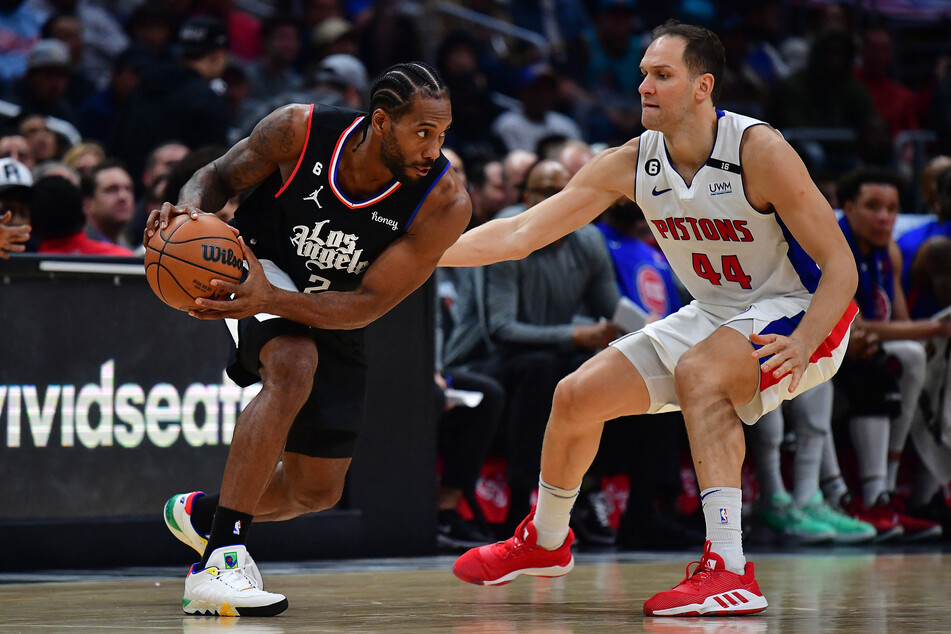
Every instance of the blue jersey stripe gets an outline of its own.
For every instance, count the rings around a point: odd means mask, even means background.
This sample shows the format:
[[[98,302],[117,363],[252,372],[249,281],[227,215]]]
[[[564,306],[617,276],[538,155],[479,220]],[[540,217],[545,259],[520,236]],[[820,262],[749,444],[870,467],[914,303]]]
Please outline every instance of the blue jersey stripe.
[[[408,220],[405,225],[404,232],[408,231],[417,213],[427,198],[430,192],[441,179],[449,168],[451,164],[447,161],[442,171],[437,178],[434,179],[430,186],[422,197],[419,203]]]
[[[821,274],[820,270],[815,262],[805,251],[782,221],[778,214],[773,213],[774,216],[788,244],[787,258],[792,265],[804,287],[811,293],[815,293]]]

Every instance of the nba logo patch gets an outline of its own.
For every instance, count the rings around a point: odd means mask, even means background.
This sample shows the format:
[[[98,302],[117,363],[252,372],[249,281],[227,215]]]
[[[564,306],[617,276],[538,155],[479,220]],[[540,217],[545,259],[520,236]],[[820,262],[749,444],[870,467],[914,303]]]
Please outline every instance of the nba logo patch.
[[[226,569],[234,569],[238,567],[237,556],[237,552],[229,552],[224,554],[224,561]]]
[[[728,522],[728,517],[727,510],[724,508],[720,508],[719,511],[721,524],[727,524]]]

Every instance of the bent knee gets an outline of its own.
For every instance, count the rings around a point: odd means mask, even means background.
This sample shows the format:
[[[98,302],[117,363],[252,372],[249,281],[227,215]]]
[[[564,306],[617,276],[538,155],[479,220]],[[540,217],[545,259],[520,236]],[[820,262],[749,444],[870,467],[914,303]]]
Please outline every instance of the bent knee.
[[[301,514],[315,512],[329,509],[338,504],[342,497],[343,491],[343,483],[335,483],[315,488],[308,487],[296,488],[291,492],[292,502],[294,506]]]
[[[265,384],[274,389],[302,394],[305,398],[310,393],[313,383],[313,377],[317,367],[318,357],[316,346],[311,339],[304,337],[288,337],[271,340],[262,350],[260,359],[261,367],[261,377]]]

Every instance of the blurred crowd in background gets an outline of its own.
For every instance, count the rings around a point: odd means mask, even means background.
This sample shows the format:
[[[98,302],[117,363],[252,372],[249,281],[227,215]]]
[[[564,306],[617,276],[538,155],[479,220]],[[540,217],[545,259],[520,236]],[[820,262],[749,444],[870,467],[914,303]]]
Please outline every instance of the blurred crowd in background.
[[[28,252],[127,256],[142,251],[141,234],[148,211],[176,197],[188,177],[249,133],[262,116],[287,102],[320,103],[363,110],[375,76],[393,63],[422,59],[437,68],[450,89],[454,117],[444,151],[467,184],[473,203],[472,226],[502,214],[517,214],[560,190],[594,154],[640,134],[639,63],[653,28],[670,18],[708,27],[721,37],[728,61],[718,108],[765,119],[793,143],[849,234],[860,265],[906,233],[919,232],[902,246],[907,273],[926,238],[951,231],[951,6],[941,0],[858,2],[756,0],[718,1],[559,0],[383,1],[355,0],[0,0],[0,220],[33,226]],[[462,548],[504,535],[526,514],[536,484],[541,439],[555,383],[619,333],[611,318],[621,295],[660,317],[689,301],[663,261],[635,204],[618,204],[597,223],[522,262],[438,275],[437,383],[441,426],[440,544]],[[947,379],[947,320],[913,331],[915,349],[881,357],[876,340],[902,339],[867,328],[855,357],[876,369],[849,374],[809,406],[751,432],[748,497],[758,497],[757,524],[775,537],[803,543],[937,538],[951,533],[947,503],[951,464],[951,413],[942,413],[944,382],[924,386],[924,364]],[[587,481],[572,523],[583,544],[638,548],[694,546],[703,539],[682,427],[675,415],[608,425],[600,457]],[[938,243],[883,311],[861,305],[864,320],[923,324],[951,301],[941,277],[951,254]],[[903,409],[890,402],[856,413],[856,382],[867,388],[872,375],[906,396]],[[863,231],[876,212],[889,224],[882,244]],[[475,408],[458,398],[453,388],[483,394]],[[218,214],[227,220],[241,201],[234,200]],[[919,365],[921,381],[909,382]]]

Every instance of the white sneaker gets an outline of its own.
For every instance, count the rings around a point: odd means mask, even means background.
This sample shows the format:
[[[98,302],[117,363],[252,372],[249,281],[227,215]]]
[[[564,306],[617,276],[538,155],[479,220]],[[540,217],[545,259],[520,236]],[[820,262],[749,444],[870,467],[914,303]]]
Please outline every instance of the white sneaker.
[[[191,521],[191,513],[194,500],[198,497],[205,494],[200,491],[174,495],[166,502],[163,515],[166,526],[173,535],[182,542],[195,550],[201,557],[207,545],[207,538],[196,530]],[[244,571],[254,580],[257,588],[263,590],[264,586],[262,577],[255,563],[249,557],[249,562]]]
[[[183,599],[183,611],[188,614],[212,616],[275,616],[288,608],[288,601],[284,595],[262,591],[245,569],[254,562],[243,545],[231,545],[219,548],[212,552],[204,569],[196,570],[198,564],[194,565],[186,578]]]
[[[204,494],[200,491],[187,493],[178,494],[170,498],[166,503],[164,509],[164,521],[171,533],[179,540],[197,551],[199,555],[203,555],[208,540],[193,527],[191,520],[191,510],[195,498]]]

